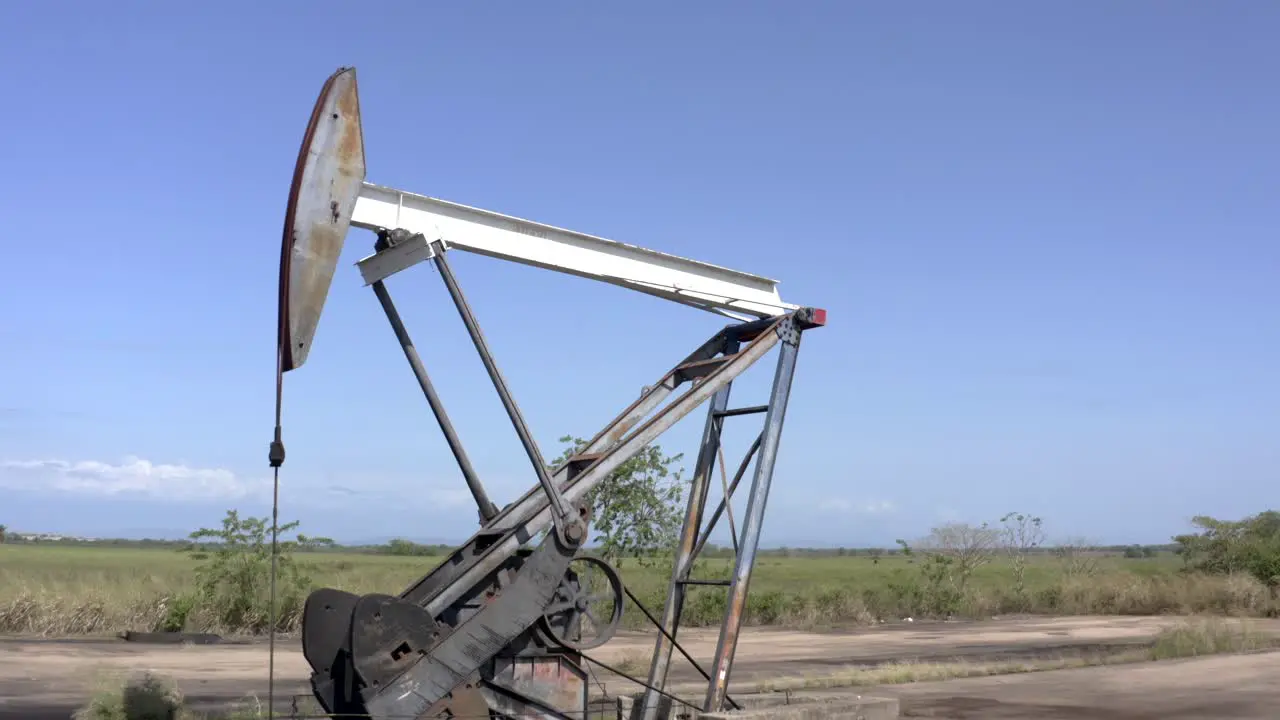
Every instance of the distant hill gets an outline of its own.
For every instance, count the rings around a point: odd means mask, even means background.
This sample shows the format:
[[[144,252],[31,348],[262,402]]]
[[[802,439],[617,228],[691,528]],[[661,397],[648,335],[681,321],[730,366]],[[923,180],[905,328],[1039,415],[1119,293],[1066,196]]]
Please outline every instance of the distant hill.
[[[374,537],[347,541],[334,539],[342,546],[355,547],[383,546],[396,539],[408,541],[418,545],[426,545],[430,546],[439,545],[454,547],[462,544],[463,540],[426,537],[384,536]]]

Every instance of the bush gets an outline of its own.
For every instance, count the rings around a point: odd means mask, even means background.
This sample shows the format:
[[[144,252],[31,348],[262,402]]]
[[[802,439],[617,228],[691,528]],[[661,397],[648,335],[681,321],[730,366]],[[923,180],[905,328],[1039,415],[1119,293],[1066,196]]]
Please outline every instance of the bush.
[[[220,529],[204,528],[191,533],[190,538],[197,543],[182,550],[203,562],[196,568],[196,587],[194,596],[176,598],[169,606],[164,621],[165,630],[179,630],[184,628],[194,613],[205,613],[211,625],[235,632],[262,633],[271,629],[270,597],[272,564],[271,527],[267,518],[240,518],[236,510],[229,510]],[[275,631],[287,630],[299,622],[304,602],[313,585],[307,571],[312,567],[294,560],[293,552],[333,544],[328,538],[310,538],[299,533],[294,540],[282,540],[277,543],[276,567],[277,585]],[[278,533],[288,532],[299,526],[296,521],[279,527]]]
[[[73,714],[73,720],[258,720],[265,717],[263,708],[258,703],[243,703],[212,715],[194,712],[186,706],[185,698],[175,685],[148,673],[129,681],[119,688],[106,688],[95,695],[88,703]]]
[[[74,720],[176,720],[183,716],[183,698],[176,688],[147,672],[142,677],[128,682],[120,691],[104,691],[94,696],[87,705],[74,714]]]
[[[1239,521],[1224,521],[1205,516],[1197,516],[1192,522],[1203,532],[1176,536],[1175,538],[1187,569],[1217,575],[1247,573],[1269,587],[1280,586],[1280,512],[1266,511]]]

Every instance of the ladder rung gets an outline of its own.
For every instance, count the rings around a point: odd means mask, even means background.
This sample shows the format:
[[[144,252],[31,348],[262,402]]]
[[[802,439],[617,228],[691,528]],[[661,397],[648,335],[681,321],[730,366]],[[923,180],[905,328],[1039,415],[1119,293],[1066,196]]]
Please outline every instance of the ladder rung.
[[[714,413],[718,417],[729,417],[752,414],[763,413],[768,411],[769,405],[756,406],[728,409]]]
[[[693,380],[707,376],[737,357],[737,353],[711,358],[689,362],[676,367],[675,372],[685,380]]]
[[[678,581],[678,584],[687,585],[710,586],[722,586],[726,587],[731,584],[729,580],[699,580],[689,579]]]

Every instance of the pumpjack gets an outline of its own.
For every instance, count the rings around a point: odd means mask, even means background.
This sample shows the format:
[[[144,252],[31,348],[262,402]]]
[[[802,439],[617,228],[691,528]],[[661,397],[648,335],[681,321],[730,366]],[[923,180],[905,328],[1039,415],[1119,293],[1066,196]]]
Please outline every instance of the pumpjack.
[[[802,334],[826,323],[826,310],[783,302],[772,279],[367,182],[356,70],[342,67],[326,80],[310,115],[292,178],[280,257],[276,433],[269,458],[277,473],[284,460],[279,404],[283,374],[301,367],[307,358],[346,237],[353,228],[372,232],[373,252],[356,263],[364,283],[374,291],[478,507],[480,529],[425,575],[397,594],[360,595],[319,588],[305,602],[301,642],[315,698],[331,717],[368,717],[377,720],[475,717],[572,719],[586,717],[590,653],[614,636],[627,595],[658,627],[647,679],[631,678],[646,689],[634,712],[642,720],[655,720],[673,706],[665,687],[673,651],[678,648],[708,682],[700,711],[718,711],[734,705],[727,691]],[[446,257],[458,250],[588,278],[721,315],[732,321],[659,377],[565,463],[548,470]],[[538,484],[501,509],[487,496],[385,286],[388,277],[423,262],[434,262],[531,463]],[[640,606],[612,567],[587,552],[590,491],[678,421],[709,401],[665,603],[660,619]],[[679,647],[676,636],[687,588],[698,584],[724,585],[728,598],[712,666],[704,669]],[[691,579],[689,569],[755,458],[745,514],[733,538],[737,552],[731,579],[718,581]],[[763,415],[763,426],[708,523],[702,522],[724,421],[745,415]],[[778,360],[767,405],[729,407],[732,381],[776,348]],[[600,593],[582,579],[596,570],[605,578]]]

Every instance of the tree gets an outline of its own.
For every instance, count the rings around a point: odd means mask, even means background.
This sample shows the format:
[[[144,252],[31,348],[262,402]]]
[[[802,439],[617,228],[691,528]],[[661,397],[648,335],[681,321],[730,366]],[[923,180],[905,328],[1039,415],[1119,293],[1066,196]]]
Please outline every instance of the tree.
[[[916,565],[922,583],[890,583],[890,591],[901,595],[910,605],[927,614],[941,616],[950,616],[962,610],[970,577],[980,567],[989,563],[999,546],[1000,533],[986,524],[975,526],[963,523],[953,523],[933,528],[929,534],[914,547],[901,538],[895,541],[908,562]]]
[[[950,579],[956,590],[963,594],[974,571],[990,562],[999,546],[1000,532],[984,523],[977,527],[966,523],[950,523],[934,528],[915,550],[918,552],[944,558],[948,561]]]
[[[1188,569],[1215,574],[1247,573],[1271,587],[1280,586],[1280,512],[1270,510],[1236,521],[1225,521],[1206,516],[1193,517],[1193,524],[1203,531],[1179,535],[1173,538]]]
[[[1099,564],[1096,554],[1096,544],[1084,538],[1078,537],[1070,537],[1053,547],[1053,553],[1060,561],[1062,574],[1067,577],[1094,577],[1099,571]]]
[[[6,525],[0,524],[0,544],[5,542],[7,527]]]
[[[1135,544],[1125,548],[1124,553],[1124,557],[1130,559],[1145,559],[1154,557],[1156,553],[1155,548],[1148,546]]]
[[[430,546],[417,543],[400,538],[396,538],[389,541],[382,551],[389,555],[402,556],[430,556],[436,553],[434,548]]]
[[[1013,593],[1020,603],[1026,604],[1026,594],[1025,573],[1028,554],[1042,544],[1045,539],[1041,518],[1013,511],[1001,518],[1002,529],[1001,533],[1006,552],[1010,555],[1014,582]]]
[[[270,518],[240,518],[237,510],[228,510],[220,528],[202,528],[189,534],[192,544],[181,550],[200,562],[196,569],[196,594],[172,608],[167,623],[171,629],[180,629],[193,609],[202,608],[210,612],[219,625],[236,630],[262,633],[270,628],[270,595],[272,559]],[[289,628],[299,616],[306,593],[311,589],[311,580],[305,571],[311,568],[293,559],[293,552],[334,545],[329,538],[313,538],[299,533],[292,540],[281,538],[277,544],[276,568],[277,576],[277,630]],[[300,523],[293,521],[277,527],[279,536],[295,530]]]
[[[626,558],[635,558],[641,565],[651,565],[658,555],[673,551],[683,520],[681,504],[684,490],[681,479],[683,468],[673,469],[683,455],[665,456],[660,446],[650,445],[625,462],[585,496],[592,510],[591,522],[600,555],[619,568]],[[580,438],[567,436],[559,440],[567,446],[552,466],[559,466],[583,450],[588,443]]]

